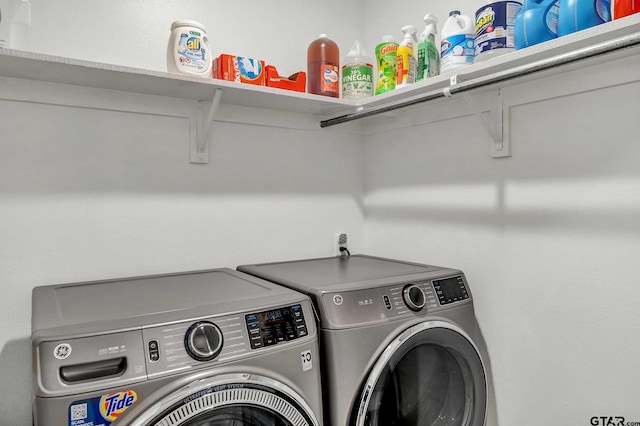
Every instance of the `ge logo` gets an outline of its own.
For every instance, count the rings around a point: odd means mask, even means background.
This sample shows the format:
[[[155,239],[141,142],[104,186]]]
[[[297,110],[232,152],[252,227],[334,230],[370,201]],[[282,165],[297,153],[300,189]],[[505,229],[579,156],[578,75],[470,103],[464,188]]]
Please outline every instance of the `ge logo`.
[[[54,355],[56,359],[61,360],[65,359],[69,357],[72,351],[72,349],[70,345],[66,343],[62,343],[62,344],[57,345],[54,350]]]
[[[335,305],[342,305],[344,301],[342,296],[338,294],[337,294],[333,296],[333,301]]]

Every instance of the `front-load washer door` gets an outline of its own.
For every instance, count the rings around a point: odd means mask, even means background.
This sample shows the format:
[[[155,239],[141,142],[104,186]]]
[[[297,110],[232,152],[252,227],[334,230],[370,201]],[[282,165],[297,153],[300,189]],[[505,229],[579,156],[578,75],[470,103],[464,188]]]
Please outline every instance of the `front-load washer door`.
[[[429,321],[414,326],[406,330],[385,349],[373,367],[353,408],[352,426],[483,426],[485,417],[487,400],[487,386],[484,366],[477,349],[471,340],[461,329],[442,321]]]
[[[149,405],[133,418],[124,418],[113,425],[140,426],[315,426],[320,426],[314,414],[307,403],[293,389],[282,383],[266,377],[250,374],[226,374],[196,381],[172,392]]]

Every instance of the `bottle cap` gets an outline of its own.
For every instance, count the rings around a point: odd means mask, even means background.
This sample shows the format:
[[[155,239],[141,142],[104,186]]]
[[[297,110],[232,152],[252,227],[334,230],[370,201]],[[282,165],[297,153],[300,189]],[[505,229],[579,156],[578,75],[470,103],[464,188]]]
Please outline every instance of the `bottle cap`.
[[[407,25],[403,27],[402,26],[401,30],[405,35],[408,34],[413,34],[417,32],[415,26],[411,25]]]
[[[452,10],[449,14],[449,16],[454,16],[459,15],[462,13],[458,10]]]
[[[179,21],[174,21],[171,26],[172,31],[177,28],[182,27],[194,27],[200,29],[205,32],[206,32],[204,25],[196,21],[188,20],[181,20]]]
[[[429,13],[424,16],[424,21],[428,26],[428,24],[437,23],[438,21],[437,17],[433,14]]]

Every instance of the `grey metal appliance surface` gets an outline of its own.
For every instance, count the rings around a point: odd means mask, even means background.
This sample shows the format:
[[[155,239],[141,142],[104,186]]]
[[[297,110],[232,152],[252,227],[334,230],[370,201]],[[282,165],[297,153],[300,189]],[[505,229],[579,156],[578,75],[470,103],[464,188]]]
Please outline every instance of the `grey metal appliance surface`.
[[[322,426],[322,409],[317,330],[309,297],[298,292],[228,268],[205,271],[36,287],[32,295],[32,347],[34,371],[34,417],[36,426],[74,426],[221,425],[250,424],[258,426]]]
[[[495,405],[488,354],[475,317],[472,296],[464,273],[460,270],[363,255],[345,256],[239,266],[239,270],[303,292],[311,296],[319,315],[320,341],[323,362],[325,421],[330,426],[445,425],[479,426],[495,424]]]

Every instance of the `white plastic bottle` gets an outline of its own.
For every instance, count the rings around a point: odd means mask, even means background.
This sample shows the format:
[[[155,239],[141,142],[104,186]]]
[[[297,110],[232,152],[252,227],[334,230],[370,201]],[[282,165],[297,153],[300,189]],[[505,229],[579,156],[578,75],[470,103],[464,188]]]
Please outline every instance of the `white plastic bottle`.
[[[374,84],[373,58],[369,57],[367,53],[359,41],[355,41],[349,52],[343,61],[341,81],[342,81],[342,99],[361,99],[373,96]]]
[[[208,77],[211,77],[212,57],[206,30],[203,25],[194,21],[174,21],[171,27],[171,35],[169,39],[167,50],[167,68],[168,72],[200,75]]]
[[[397,52],[397,70],[398,74],[397,79],[397,88],[405,87],[407,85],[415,83],[416,79],[417,65],[417,61],[416,57],[417,53],[417,41],[416,28],[412,25],[407,25],[401,28],[404,35]]]
[[[441,71],[445,72],[456,68],[473,64],[474,58],[475,42],[474,44],[475,32],[474,20],[470,17],[465,15],[461,15],[459,10],[450,11],[449,17],[445,23],[442,30],[441,53]]]

